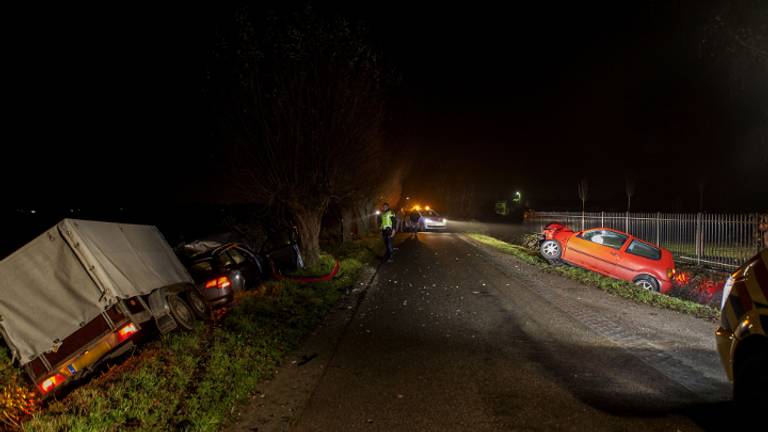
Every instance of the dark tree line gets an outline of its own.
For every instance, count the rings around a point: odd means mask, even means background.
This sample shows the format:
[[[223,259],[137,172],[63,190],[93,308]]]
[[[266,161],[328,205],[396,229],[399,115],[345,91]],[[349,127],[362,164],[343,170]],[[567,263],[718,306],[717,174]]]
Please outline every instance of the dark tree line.
[[[342,209],[348,224],[352,219],[366,220],[367,211],[385,187],[393,187],[387,173],[391,162],[386,151],[383,130],[386,108],[386,93],[390,81],[377,54],[367,42],[362,31],[344,20],[323,18],[308,8],[287,18],[273,18],[260,23],[245,10],[237,14],[237,32],[220,48],[230,56],[230,74],[227,84],[224,129],[226,140],[226,156],[233,180],[243,201],[265,204],[296,225],[307,264],[312,265],[317,261],[320,250],[319,239],[322,217],[332,202]]]

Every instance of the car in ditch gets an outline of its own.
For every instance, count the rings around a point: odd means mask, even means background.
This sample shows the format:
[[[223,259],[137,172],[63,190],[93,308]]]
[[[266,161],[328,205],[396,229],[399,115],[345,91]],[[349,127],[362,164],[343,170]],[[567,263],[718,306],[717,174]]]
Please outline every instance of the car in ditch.
[[[738,268],[727,280],[724,286],[721,307],[721,323],[716,332],[717,347],[727,376],[733,383],[733,395],[736,402],[742,406],[763,409],[768,406],[768,249],[765,249]],[[748,415],[757,413],[753,411],[747,411]]]
[[[212,310],[224,307],[232,303],[236,292],[256,286],[259,282],[267,277],[269,273],[265,271],[265,265],[257,255],[244,245],[239,243],[222,243],[210,241],[196,241],[177,248],[177,254],[188,269],[194,280],[198,291],[205,300],[206,304],[202,310],[195,309],[195,313],[202,316],[207,316],[207,310]]]
[[[157,228],[152,226],[69,219],[64,219],[4,259],[0,263],[0,331],[12,353],[14,361],[24,369],[42,397],[50,396],[63,387],[88,375],[106,360],[122,354],[132,347],[136,336],[147,327],[155,327],[162,335],[178,328],[193,329],[195,317],[189,304],[200,300],[191,277]]]
[[[562,262],[596,272],[614,278],[629,281],[649,291],[666,293],[672,289],[676,271],[672,253],[668,250],[627,233],[609,228],[593,228],[579,231],[575,231],[560,223],[551,223],[544,228],[539,251],[542,257],[550,263]]]

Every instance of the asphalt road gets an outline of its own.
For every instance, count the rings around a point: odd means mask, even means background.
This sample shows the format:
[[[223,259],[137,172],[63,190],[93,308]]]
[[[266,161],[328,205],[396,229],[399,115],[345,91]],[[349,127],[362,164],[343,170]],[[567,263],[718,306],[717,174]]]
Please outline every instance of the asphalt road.
[[[545,273],[473,242],[461,234],[429,233],[401,243],[393,262],[384,264],[339,340],[306,403],[292,423],[295,431],[377,430],[381,431],[520,430],[661,430],[666,431],[719,430],[733,416],[729,390],[714,347],[714,323],[620,299],[573,281]]]

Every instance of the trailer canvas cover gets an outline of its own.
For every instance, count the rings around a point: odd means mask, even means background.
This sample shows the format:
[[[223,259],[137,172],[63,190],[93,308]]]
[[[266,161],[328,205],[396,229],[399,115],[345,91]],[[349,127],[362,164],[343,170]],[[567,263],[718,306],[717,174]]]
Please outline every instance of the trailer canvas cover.
[[[0,264],[0,327],[7,342],[23,365],[39,355],[52,349],[62,340],[96,317],[104,310],[121,299],[150,293],[156,289],[181,283],[193,283],[189,274],[178,260],[158,229],[154,226],[123,224],[65,219],[5,259]]]

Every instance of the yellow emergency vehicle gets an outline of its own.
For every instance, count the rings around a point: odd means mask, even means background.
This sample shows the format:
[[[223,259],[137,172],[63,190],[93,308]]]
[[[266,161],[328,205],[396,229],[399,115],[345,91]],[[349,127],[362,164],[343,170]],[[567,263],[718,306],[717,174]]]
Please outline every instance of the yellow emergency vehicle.
[[[734,399],[738,402],[758,406],[768,407],[768,248],[759,253],[743,265],[729,277],[724,287],[721,315],[721,324],[716,332],[717,346],[728,377],[734,384]]]

